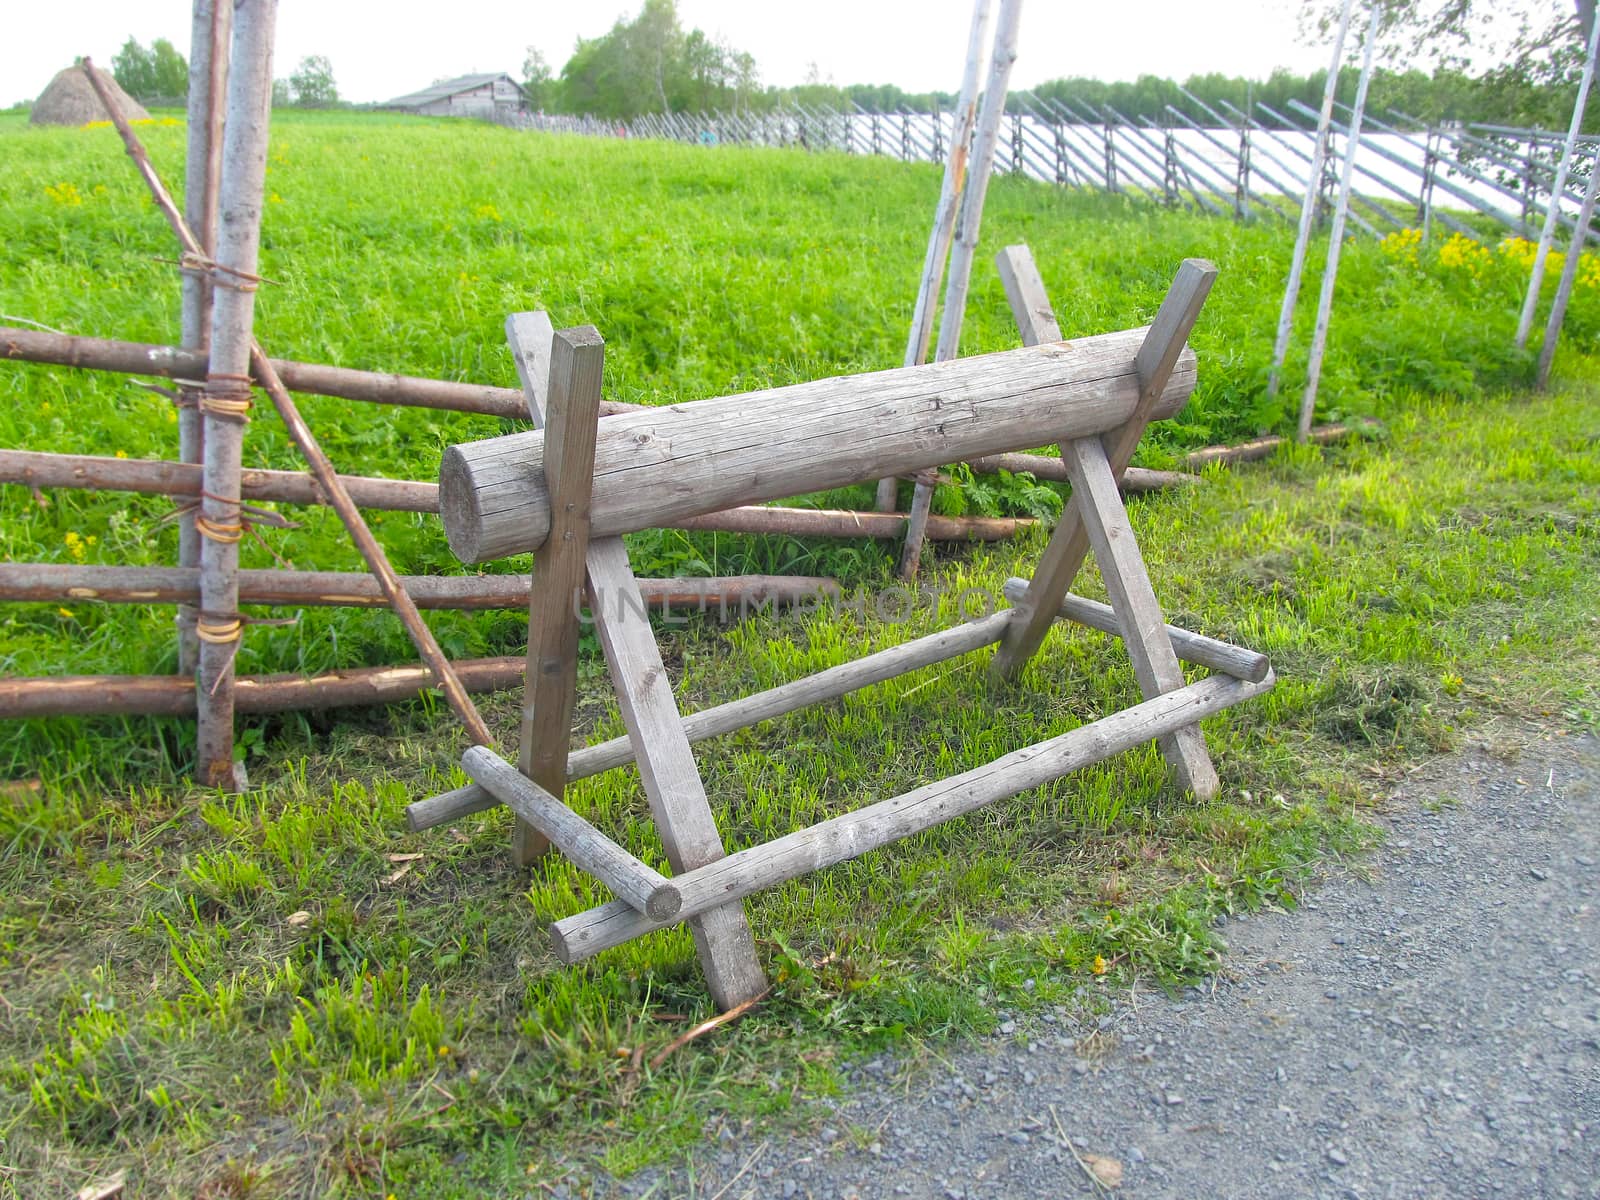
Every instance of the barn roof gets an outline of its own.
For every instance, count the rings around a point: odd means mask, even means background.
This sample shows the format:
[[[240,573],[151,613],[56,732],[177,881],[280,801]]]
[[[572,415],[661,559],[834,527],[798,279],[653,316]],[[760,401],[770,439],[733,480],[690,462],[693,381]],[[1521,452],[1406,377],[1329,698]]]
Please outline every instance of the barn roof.
[[[521,90],[521,86],[507,72],[492,72],[466,75],[437,82],[422,90],[395,98],[384,103],[383,108],[405,108],[418,107],[474,89],[497,80],[505,79]]]

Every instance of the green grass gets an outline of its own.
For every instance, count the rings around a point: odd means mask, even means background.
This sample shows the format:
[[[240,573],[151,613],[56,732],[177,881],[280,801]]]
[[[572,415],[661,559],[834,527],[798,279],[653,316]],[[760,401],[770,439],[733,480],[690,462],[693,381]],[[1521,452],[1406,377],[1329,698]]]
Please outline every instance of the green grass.
[[[709,1010],[686,932],[657,933],[571,971],[554,965],[545,924],[606,897],[564,861],[513,872],[500,814],[416,837],[402,833],[404,803],[455,783],[462,738],[437,704],[245,724],[254,791],[228,798],[185,785],[189,731],[167,720],[19,722],[0,729],[0,778],[41,777],[43,790],[0,796],[0,1191],[51,1196],[126,1166],[136,1195],[478,1195],[670,1157],[716,1119],[802,1119],[852,1056],[891,1046],[915,1062],[1013,1012],[1096,1004],[1131,977],[1177,983],[1217,961],[1216,913],[1292,903],[1318,859],[1357,851],[1374,836],[1360,816],[1408,762],[1505,713],[1594,728],[1600,709],[1592,586],[1600,565],[1594,384],[1535,399],[1514,392],[1527,360],[1506,350],[1518,300],[1506,262],[1460,268],[1355,244],[1344,273],[1323,415],[1382,415],[1387,439],[1328,451],[1304,450],[1134,505],[1133,518],[1170,620],[1269,652],[1282,680],[1270,695],[1206,722],[1225,793],[1205,806],[1172,795],[1154,749],[1134,752],[1013,801],[752,899],[748,908],[775,991],[761,1011],[649,1069],[632,1070]],[[261,340],[281,356],[511,383],[500,328],[506,310],[538,306],[606,333],[608,394],[652,402],[896,363],[938,175],[890,162],[531,137],[465,125],[315,115],[282,121],[275,133]],[[740,847],[987,760],[1131,702],[1137,687],[1116,642],[1060,630],[1015,687],[988,686],[979,654],[705,745],[698,758],[727,843]],[[1011,240],[1031,243],[1069,334],[1147,320],[1182,255],[1212,256],[1224,272],[1199,332],[1203,390],[1144,452],[1156,464],[1170,449],[1283,424],[1260,394],[1289,238],[1284,228],[1236,226],[1000,179],[991,192],[984,256]],[[0,119],[9,168],[0,179],[0,312],[79,332],[163,342],[177,323],[167,237],[105,131],[37,132]],[[665,649],[685,708],[714,703],[951,623],[951,595],[1026,572],[1038,541],[938,555],[905,622],[873,615],[884,552],[816,543],[657,534],[633,539],[641,573],[770,567],[840,572],[860,605],[672,632]],[[164,402],[108,378],[6,365],[0,372],[2,444],[164,458],[175,442]],[[167,611],[9,605],[0,641],[7,673],[171,669]],[[0,500],[8,556],[69,561],[75,532],[87,561],[170,563],[175,552],[154,500],[6,489]],[[496,432],[498,422],[307,399],[306,410],[343,470],[429,477],[444,443]],[[314,669],[406,655],[389,617],[330,610],[249,636],[245,669]],[[580,782],[573,803],[647,861],[663,857],[633,772]],[[296,510],[302,529],[267,537],[301,566],[354,569],[358,562],[326,515]],[[431,521],[390,516],[377,526],[402,571],[455,570]],[[524,623],[512,615],[429,618],[453,654],[517,648]],[[981,271],[965,349],[1014,344],[997,281]],[[588,647],[580,709],[587,737],[613,736],[621,725]],[[274,422],[259,419],[246,442],[250,465],[294,465]],[[156,164],[176,178],[180,130],[149,127]],[[1574,343],[1593,350],[1596,296],[1574,306]],[[516,696],[486,703],[494,729],[515,729]],[[81,204],[44,196],[70,181]],[[1560,359],[1575,380],[1593,359]]]

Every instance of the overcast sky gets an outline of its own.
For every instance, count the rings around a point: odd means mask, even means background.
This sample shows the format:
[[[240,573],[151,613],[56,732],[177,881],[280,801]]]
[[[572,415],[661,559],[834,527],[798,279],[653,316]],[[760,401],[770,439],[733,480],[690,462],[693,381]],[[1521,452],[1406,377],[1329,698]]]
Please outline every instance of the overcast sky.
[[[519,76],[526,46],[536,45],[558,72],[579,37],[603,34],[618,17],[636,14],[642,0],[432,0],[280,0],[275,75],[286,77],[304,55],[328,56],[344,99],[376,102],[415,90],[439,78],[477,71],[507,71]],[[1303,71],[1325,66],[1328,50],[1299,43],[1296,36],[1297,0],[1127,0],[1118,4],[1032,0],[1023,10],[1020,52],[1012,82],[1020,88],[1066,74],[1129,80],[1142,73],[1180,77],[1207,71],[1263,76],[1279,65]],[[753,0],[678,0],[684,28],[699,27],[756,56],[763,84],[803,83],[810,63],[835,83],[895,83],[908,90],[958,90],[972,0],[806,0],[800,4]],[[4,0],[5,32],[0,38],[0,105],[36,96],[55,72],[85,53],[106,65],[128,36],[147,44],[163,36],[188,55],[190,3],[178,0]]]

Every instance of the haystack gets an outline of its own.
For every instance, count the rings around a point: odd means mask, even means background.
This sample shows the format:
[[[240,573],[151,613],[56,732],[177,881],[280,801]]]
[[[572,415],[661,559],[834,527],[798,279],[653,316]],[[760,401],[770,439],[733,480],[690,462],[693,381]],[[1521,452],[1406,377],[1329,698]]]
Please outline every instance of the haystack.
[[[109,121],[110,116],[81,68],[75,65],[59,72],[39,96],[33,106],[30,117],[30,124],[82,125],[95,121]],[[121,112],[127,119],[148,119],[149,113],[119,86],[108,74],[105,79],[109,89]]]

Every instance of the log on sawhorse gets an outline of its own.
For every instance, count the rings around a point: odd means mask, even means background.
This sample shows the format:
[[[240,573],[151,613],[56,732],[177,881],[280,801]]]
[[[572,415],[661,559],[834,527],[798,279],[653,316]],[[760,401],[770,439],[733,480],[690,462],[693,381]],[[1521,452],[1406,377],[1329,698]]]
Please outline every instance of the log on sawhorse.
[[[689,922],[714,1001],[724,1010],[759,996],[766,986],[741,901],[755,892],[883,846],[1156,738],[1180,787],[1207,798],[1220,787],[1199,729],[1199,720],[1271,689],[1275,679],[1264,655],[1167,625],[1161,614],[1116,484],[1148,422],[1178,411],[1195,385],[1195,364],[1185,343],[1216,271],[1207,263],[1186,261],[1152,327],[1063,343],[1025,248],[1011,248],[1001,264],[1028,346],[1016,351],[695,403],[597,421],[602,343],[591,328],[554,333],[543,314],[514,314],[507,331],[538,430],[450,448],[442,470],[442,506],[451,545],[467,561],[529,550],[536,552],[519,771],[480,746],[462,760],[472,784],[409,806],[411,827],[425,829],[504,803],[517,815],[516,857],[530,862],[552,844],[608,886],[618,899],[554,923],[556,955],[570,964],[658,928]],[[679,712],[619,535],[668,519],[1032,446],[1058,440],[1074,492],[1033,579],[1007,582],[1012,608],[685,717]],[[1020,669],[1058,619],[1111,632],[1127,645],[1144,698],[1137,704],[978,768],[732,854],[725,853],[690,745],[975,650],[998,645],[992,666],[1002,677]],[[611,841],[562,802],[567,781],[636,762],[673,874],[664,876]],[[570,753],[580,600],[593,614],[627,735]],[[1092,551],[1107,586],[1109,605],[1070,595],[1071,581]],[[1210,668],[1212,676],[1186,683],[1179,660]]]

